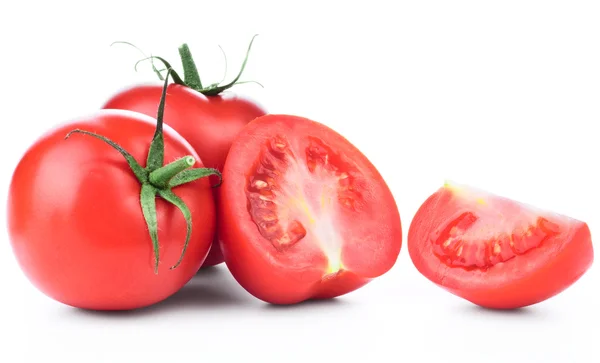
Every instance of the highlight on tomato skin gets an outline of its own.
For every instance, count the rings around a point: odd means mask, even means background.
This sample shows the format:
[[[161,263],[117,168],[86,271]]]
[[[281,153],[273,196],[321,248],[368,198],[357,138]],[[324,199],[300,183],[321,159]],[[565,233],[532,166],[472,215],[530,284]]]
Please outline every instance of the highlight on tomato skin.
[[[540,303],[562,292],[576,282],[592,266],[594,255],[590,230],[586,223],[554,212],[543,210],[529,205],[468,186],[448,182],[423,203],[413,218],[408,233],[407,246],[411,260],[420,273],[435,284],[456,295],[482,307],[498,309],[513,309]]]
[[[385,274],[395,264],[402,245],[402,229],[398,208],[390,190],[373,164],[352,144],[338,133],[322,124],[305,118],[287,115],[267,115],[251,121],[233,143],[223,171],[223,183],[220,188],[221,207],[218,212],[220,244],[227,266],[236,280],[251,294],[266,302],[276,304],[291,304],[311,299],[326,299],[344,295],[365,285],[373,279]]]

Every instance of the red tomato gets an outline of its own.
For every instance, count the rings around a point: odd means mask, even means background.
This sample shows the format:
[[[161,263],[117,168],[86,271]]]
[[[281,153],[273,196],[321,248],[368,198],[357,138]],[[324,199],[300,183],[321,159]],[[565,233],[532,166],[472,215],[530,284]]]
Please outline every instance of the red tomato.
[[[386,272],[393,266],[400,252],[402,240],[401,220],[395,201],[388,187],[374,166],[357,148],[333,130],[319,123],[300,117],[281,115],[270,115],[255,119],[240,134],[232,146],[223,171],[223,183],[220,188],[222,203],[218,215],[222,250],[228,267],[237,281],[250,293],[266,302],[277,304],[290,304],[309,299],[332,298],[353,291]]]
[[[528,205],[466,186],[446,184],[426,200],[414,217],[408,232],[408,248],[411,259],[420,273],[436,284],[454,294],[483,307],[503,309],[519,308],[543,301],[561,292],[580,278],[592,264],[593,254],[590,231],[586,223],[558,214],[537,209]]]
[[[230,147],[234,139],[245,125],[255,118],[266,114],[266,110],[255,101],[227,92],[219,94],[219,90],[215,90],[216,84],[202,89],[193,60],[186,44],[179,47],[185,73],[185,82],[176,73],[172,73],[177,83],[169,85],[165,114],[165,123],[172,127],[190,143],[200,157],[205,166],[222,170]],[[162,89],[161,84],[145,84],[131,87],[121,91],[108,100],[102,108],[106,109],[121,109],[139,112],[154,117]],[[203,266],[210,266],[222,263],[223,259],[218,243],[217,236],[208,257]],[[224,91],[236,83],[243,71],[245,62],[235,80],[227,85],[219,86]],[[215,190],[214,197],[219,198]],[[219,204],[216,198],[217,208]],[[217,180],[211,179],[212,183]]]
[[[163,300],[177,291],[193,277],[208,254],[215,228],[215,208],[208,177],[172,189],[191,209],[193,232],[181,264],[176,269],[170,269],[180,258],[186,237],[186,220],[175,206],[160,198],[156,199],[160,261],[157,274],[155,275],[153,246],[140,204],[140,183],[121,154],[102,141],[83,135],[73,135],[65,140],[65,135],[73,129],[89,130],[108,137],[128,151],[138,161],[146,159],[157,120],[128,111],[102,110],[95,114],[56,128],[46,134],[32,145],[17,166],[10,185],[8,205],[8,229],[13,250],[22,269],[33,284],[48,296],[60,302],[76,307],[98,310],[123,310],[144,307]],[[196,153],[184,139],[167,126],[164,131],[165,160],[170,161],[188,155],[196,159],[195,166],[202,166]]]

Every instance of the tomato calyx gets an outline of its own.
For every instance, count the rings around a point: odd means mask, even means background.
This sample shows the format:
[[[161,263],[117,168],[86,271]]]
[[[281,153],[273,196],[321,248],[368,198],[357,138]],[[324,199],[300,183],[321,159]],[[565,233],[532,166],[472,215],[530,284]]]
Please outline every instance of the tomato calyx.
[[[169,62],[162,57],[158,56],[147,56],[136,46],[131,43],[122,41],[113,42],[112,44],[125,44],[133,47],[139,50],[145,56],[141,60],[137,61],[134,67],[137,72],[138,64],[149,59],[153,70],[161,81],[165,79],[161,72],[170,69],[172,78],[175,83],[192,89],[206,96],[215,96],[236,85],[247,83],[254,83],[262,87],[264,86],[256,81],[239,81],[245,69],[254,40],[258,34],[255,34],[252,38],[247,49],[246,54],[239,71],[234,79],[228,83],[222,84],[225,78],[227,71],[227,58],[222,48],[220,47],[225,59],[225,73],[223,79],[219,82],[213,83],[205,87],[202,83],[198,70],[189,47],[187,43],[183,43],[178,49],[183,69],[183,78],[175,71]],[[165,67],[165,69],[158,70],[154,64],[154,60],[160,61]]]
[[[193,156],[188,155],[164,166],[164,147],[163,118],[168,80],[172,71],[168,69],[165,79],[157,114],[157,125],[150,145],[146,163],[146,167],[142,167],[129,152],[113,141],[96,133],[79,129],[71,130],[64,139],[68,139],[73,133],[78,133],[96,138],[106,143],[115,149],[124,157],[131,170],[141,184],[140,201],[142,212],[148,228],[152,243],[154,255],[154,272],[158,275],[158,266],[160,260],[158,234],[158,225],[156,209],[156,197],[159,196],[179,209],[185,218],[187,226],[186,237],[182,251],[178,260],[170,269],[175,269],[181,264],[191,237],[192,229],[192,218],[190,210],[183,200],[174,193],[172,188],[212,175],[217,175],[220,181],[212,187],[219,186],[222,180],[221,174],[217,169],[209,168],[191,168],[196,161]]]

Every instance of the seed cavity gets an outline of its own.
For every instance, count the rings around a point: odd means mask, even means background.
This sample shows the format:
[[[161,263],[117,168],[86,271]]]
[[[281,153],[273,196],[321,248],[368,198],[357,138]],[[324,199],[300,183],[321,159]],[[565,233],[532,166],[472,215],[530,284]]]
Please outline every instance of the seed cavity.
[[[501,232],[493,237],[484,237],[487,228],[493,228],[485,224],[484,220],[471,212],[466,212],[459,215],[441,228],[433,232],[430,237],[434,254],[443,262],[452,267],[459,267],[467,269],[488,269],[499,263],[504,262],[523,254],[542,245],[545,241],[558,233],[558,226],[542,217],[538,217],[531,225],[514,228],[512,232]]]
[[[319,138],[309,136],[302,140],[297,140],[292,145],[284,135],[274,135],[265,142],[255,162],[254,169],[248,179],[246,186],[247,206],[249,214],[263,237],[271,242],[278,251],[286,251],[311,233],[311,240],[315,240],[333,263],[339,266],[339,256],[342,242],[334,229],[331,218],[342,210],[352,212],[359,209],[364,202],[361,192],[362,176],[353,163],[344,156],[337,153]]]
[[[279,136],[276,136],[270,140],[270,148],[272,152],[277,153],[285,153],[287,148],[288,148],[289,143],[287,141],[284,137],[277,135]]]
[[[290,163],[294,162],[295,158],[289,149],[289,144],[284,137],[277,135],[269,140],[263,147],[259,156],[254,170],[246,189],[248,211],[262,236],[271,242],[276,249],[283,250],[293,245],[299,241],[306,235],[306,231],[300,222],[287,220],[288,211],[278,201],[278,189],[277,185],[281,183],[280,179],[287,169]]]

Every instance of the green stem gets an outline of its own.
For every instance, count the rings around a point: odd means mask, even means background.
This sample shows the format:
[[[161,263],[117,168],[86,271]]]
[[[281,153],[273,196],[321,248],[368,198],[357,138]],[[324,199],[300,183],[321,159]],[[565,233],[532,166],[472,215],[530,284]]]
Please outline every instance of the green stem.
[[[194,157],[190,156],[186,156],[153,171],[149,175],[149,180],[151,184],[158,188],[163,189],[168,186],[170,180],[176,175],[194,165],[195,161]]]
[[[203,89],[200,77],[195,63],[188,45],[185,43],[179,47],[179,52],[183,68],[184,74],[184,80],[187,86],[193,89]]]

